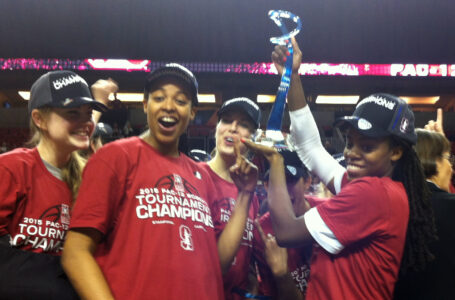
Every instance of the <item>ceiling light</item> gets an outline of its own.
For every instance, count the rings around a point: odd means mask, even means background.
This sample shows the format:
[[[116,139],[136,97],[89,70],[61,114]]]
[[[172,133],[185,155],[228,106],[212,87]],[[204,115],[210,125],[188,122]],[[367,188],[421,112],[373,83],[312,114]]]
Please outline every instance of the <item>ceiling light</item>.
[[[216,103],[216,99],[215,94],[198,94],[198,103]]]
[[[352,105],[357,103],[360,97],[361,96],[355,95],[318,95],[315,102],[317,104],[350,104]]]
[[[116,96],[117,99],[123,102],[142,102],[143,100],[143,93],[117,93]],[[216,103],[216,99],[214,94],[199,94],[198,97],[199,103]],[[30,92],[28,91],[19,91],[18,94],[25,100],[29,100],[30,98]],[[114,100],[115,98],[114,94],[110,94],[109,99],[110,100]]]
[[[258,94],[257,97],[257,103],[274,103],[275,101],[276,95],[272,95]]]
[[[413,105],[417,105],[421,104],[422,105],[432,105],[436,103],[440,98],[440,96],[400,96],[401,99],[405,100],[408,104]]]

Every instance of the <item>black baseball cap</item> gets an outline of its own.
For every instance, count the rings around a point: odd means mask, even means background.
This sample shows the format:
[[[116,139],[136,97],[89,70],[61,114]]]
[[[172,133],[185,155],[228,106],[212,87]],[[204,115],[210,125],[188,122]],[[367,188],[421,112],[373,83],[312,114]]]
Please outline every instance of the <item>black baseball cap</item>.
[[[144,99],[148,99],[148,96],[152,89],[155,85],[160,83],[167,79],[173,79],[183,84],[184,87],[188,88],[193,105],[197,106],[198,102],[198,83],[195,77],[192,72],[183,66],[179,64],[175,63],[169,63],[162,67],[158,68],[153,71],[146,77],[146,81],[144,91]]]
[[[222,105],[217,114],[219,118],[224,114],[228,112],[236,111],[240,111],[246,114],[250,118],[254,125],[256,130],[259,127],[261,119],[261,113],[258,105],[254,102],[248,98],[244,97],[238,97],[240,98],[235,98],[225,101]]]
[[[187,155],[195,161],[200,162],[205,162],[210,160],[211,158],[210,154],[203,150],[197,149],[192,149],[193,150],[189,151],[189,154]]]
[[[97,137],[106,138],[104,139],[111,138],[113,134],[113,130],[111,126],[110,125],[106,123],[98,122],[95,127],[95,129],[92,135],[93,138]]]
[[[100,111],[108,110],[106,106],[100,102],[94,100],[90,92],[89,86],[83,78],[71,71],[52,71],[43,75],[37,80],[33,84],[30,91],[30,100],[28,104],[28,110],[30,114],[33,109],[45,107],[64,108],[73,108],[88,104],[94,109]]]
[[[301,178],[301,177],[308,178],[309,172],[305,165],[302,162],[295,151],[289,150],[289,148],[277,148],[277,150],[283,157],[283,162],[284,164],[286,181],[289,183],[295,182]],[[269,173],[269,166],[267,166],[267,171],[265,172],[264,179],[268,181]]]
[[[369,137],[378,137],[395,136],[412,144],[416,143],[417,139],[414,122],[414,115],[410,107],[405,101],[398,97],[393,95],[382,93],[378,93],[369,96],[363,99],[358,103],[352,116],[347,116],[337,119],[334,125],[343,127],[347,124],[351,125],[361,133]]]

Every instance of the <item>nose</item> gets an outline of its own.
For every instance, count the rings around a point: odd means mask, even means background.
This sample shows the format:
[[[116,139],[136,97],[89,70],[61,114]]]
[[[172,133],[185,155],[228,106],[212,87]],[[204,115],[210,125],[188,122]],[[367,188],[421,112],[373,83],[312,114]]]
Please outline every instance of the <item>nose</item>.
[[[167,96],[163,102],[163,109],[167,110],[168,111],[173,111],[175,108],[175,104],[172,98],[168,97]]]
[[[350,148],[345,147],[344,151],[343,155],[344,154],[345,159],[349,159],[351,160],[359,157],[359,155],[357,151],[355,146],[353,146]]]
[[[230,125],[230,131],[233,132],[237,132],[238,125],[238,121],[236,120],[234,120]]]

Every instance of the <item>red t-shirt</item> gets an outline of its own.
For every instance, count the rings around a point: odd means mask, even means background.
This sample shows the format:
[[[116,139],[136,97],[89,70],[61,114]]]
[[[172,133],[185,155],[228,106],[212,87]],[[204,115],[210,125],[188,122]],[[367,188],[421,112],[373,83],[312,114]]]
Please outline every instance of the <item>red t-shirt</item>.
[[[70,219],[70,208],[72,200],[72,194],[66,183],[52,175],[46,168],[36,148],[32,149],[19,148],[0,155],[0,236],[11,235],[10,243],[14,247],[24,250],[39,253],[46,253],[60,256]]]
[[[307,247],[293,248],[287,248],[288,256],[288,269],[297,287],[302,293],[304,296],[310,275],[310,266],[311,250],[312,246]],[[255,226],[254,235],[254,256],[257,264],[260,277],[259,288],[259,294],[263,295],[270,296],[274,299],[278,296],[278,291],[275,282],[273,274],[269,267],[265,258],[265,246],[256,227]],[[269,211],[262,216],[259,221],[263,230],[266,235],[269,233],[274,235],[274,232]]]
[[[238,250],[231,266],[227,273],[223,277],[223,281],[226,300],[244,299],[239,295],[231,291],[235,287],[246,289],[248,285],[248,274],[250,261],[253,249],[253,236],[254,220],[258,212],[259,206],[258,201],[256,196],[254,196],[250,205],[246,227]],[[215,208],[213,212],[213,217],[216,234],[218,238],[229,220],[235,206],[238,190],[235,184],[227,181],[219,176],[205,163],[200,163],[207,171],[211,177],[217,190],[215,198]]]
[[[321,247],[315,245],[311,267],[311,276],[307,292],[307,299],[391,299],[398,274],[404,247],[409,214],[409,208],[407,194],[402,184],[387,177],[365,177],[352,181],[343,187],[340,193],[316,207],[321,218],[334,234],[339,242],[345,247],[339,254],[330,254]]]
[[[222,281],[211,211],[213,204],[211,196],[214,188],[210,176],[192,160],[182,154],[177,158],[164,156],[140,138],[134,137],[107,144],[90,159],[84,171],[82,183],[73,213],[71,228],[93,227],[105,235],[96,250],[95,257],[116,299],[223,299]]]

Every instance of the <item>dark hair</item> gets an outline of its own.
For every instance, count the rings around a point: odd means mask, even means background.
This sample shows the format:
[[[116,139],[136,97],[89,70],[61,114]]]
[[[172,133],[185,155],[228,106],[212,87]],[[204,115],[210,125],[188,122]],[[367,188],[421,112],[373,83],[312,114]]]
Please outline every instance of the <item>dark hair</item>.
[[[427,185],[421,164],[417,155],[411,144],[399,138],[391,137],[391,146],[401,146],[403,149],[402,157],[397,162],[392,175],[392,179],[401,182],[405,188],[408,197],[409,205],[409,218],[404,251],[400,268],[400,275],[404,275],[409,270],[418,271],[422,270],[426,267],[427,263],[435,258],[430,251],[430,243],[437,239],[436,231],[432,206],[430,200],[430,192]]]
[[[443,153],[451,151],[451,146],[449,141],[446,137],[439,133],[423,129],[416,129],[417,139],[417,143],[414,148],[419,158],[423,168],[426,179],[438,174],[436,163],[436,161],[442,157]]]

